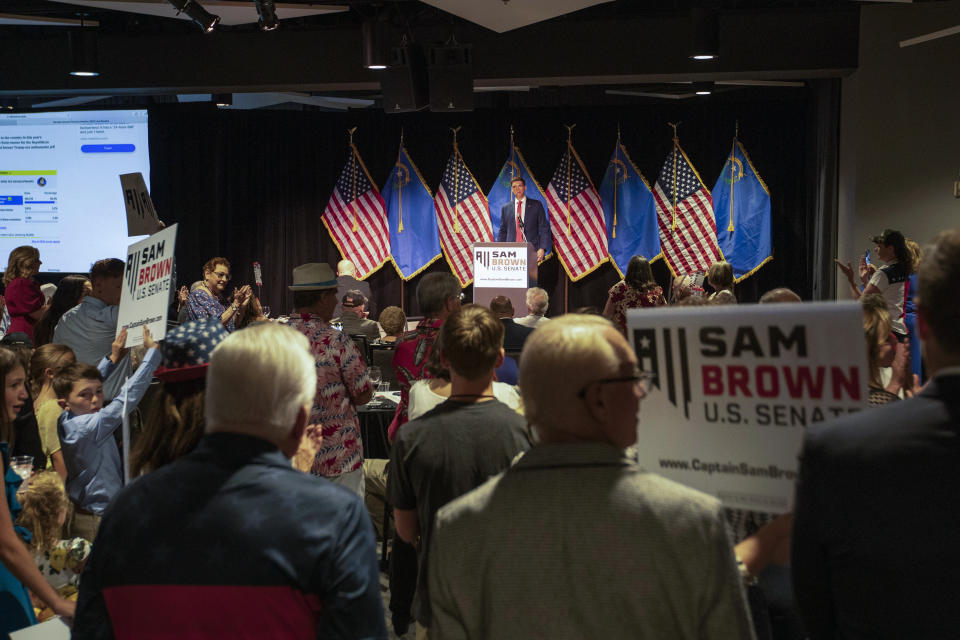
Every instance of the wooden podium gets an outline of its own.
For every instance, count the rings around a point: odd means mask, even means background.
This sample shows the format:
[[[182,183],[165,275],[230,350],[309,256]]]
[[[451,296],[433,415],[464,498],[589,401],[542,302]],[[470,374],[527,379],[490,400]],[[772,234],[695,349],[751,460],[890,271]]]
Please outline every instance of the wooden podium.
[[[525,299],[530,280],[537,280],[538,268],[535,250],[530,242],[475,243],[472,251],[474,280],[473,285],[473,302],[488,307],[494,297],[502,295],[511,299],[515,312],[515,317],[527,316]]]

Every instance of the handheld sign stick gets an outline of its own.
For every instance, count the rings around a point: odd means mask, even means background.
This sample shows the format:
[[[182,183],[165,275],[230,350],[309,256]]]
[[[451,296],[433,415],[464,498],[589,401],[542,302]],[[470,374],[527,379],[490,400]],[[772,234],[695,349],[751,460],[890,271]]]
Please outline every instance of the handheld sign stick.
[[[255,261],[253,265],[255,283],[258,288],[258,298],[262,298],[262,275],[261,268],[259,262]]]

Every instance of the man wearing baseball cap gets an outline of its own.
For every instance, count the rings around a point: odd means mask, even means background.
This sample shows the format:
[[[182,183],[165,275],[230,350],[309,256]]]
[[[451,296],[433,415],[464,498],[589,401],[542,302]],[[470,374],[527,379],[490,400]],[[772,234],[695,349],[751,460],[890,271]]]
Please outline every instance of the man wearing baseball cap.
[[[339,331],[330,325],[337,302],[337,278],[332,268],[325,263],[307,263],[293,269],[293,283],[289,288],[294,294],[294,306],[297,312],[291,317],[289,325],[307,336],[316,363],[317,391],[311,409],[309,420],[311,424],[322,424],[322,443],[315,458],[311,473],[328,479],[364,496],[363,450],[356,406],[370,402],[374,389],[368,375],[366,365],[354,341],[344,332]]]
[[[380,338],[380,332],[377,323],[366,318],[365,306],[369,300],[358,290],[350,290],[342,298],[342,315],[333,322],[340,322],[343,332],[349,335],[365,335],[369,342]]]

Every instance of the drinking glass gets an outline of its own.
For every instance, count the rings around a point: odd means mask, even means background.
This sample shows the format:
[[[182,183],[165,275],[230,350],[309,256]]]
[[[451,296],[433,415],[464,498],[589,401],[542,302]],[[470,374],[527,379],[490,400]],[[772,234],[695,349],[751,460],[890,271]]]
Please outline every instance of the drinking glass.
[[[29,479],[33,469],[33,456],[24,455],[20,456],[15,456],[11,458],[11,469],[25,481]]]
[[[270,316],[270,306],[268,305],[263,305],[262,308],[263,316],[269,318]]]
[[[382,372],[379,366],[372,366],[368,368],[368,374],[371,381],[375,387],[378,386],[382,379]]]

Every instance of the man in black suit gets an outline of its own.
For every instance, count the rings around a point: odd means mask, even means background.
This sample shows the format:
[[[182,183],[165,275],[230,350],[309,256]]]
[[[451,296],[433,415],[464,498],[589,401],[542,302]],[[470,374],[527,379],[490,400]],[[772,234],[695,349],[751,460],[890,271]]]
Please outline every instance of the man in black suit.
[[[505,204],[501,209],[501,218],[497,238],[497,242],[530,242],[536,251],[538,263],[542,261],[546,250],[550,245],[550,227],[543,204],[539,200],[528,199],[525,195],[526,186],[523,177],[514,177],[511,182],[511,188],[514,198],[509,204]]]
[[[491,311],[500,318],[505,330],[503,346],[506,351],[521,351],[527,337],[535,330],[518,324],[513,321],[514,309],[509,298],[505,296],[496,296],[491,300],[490,307]]]
[[[797,600],[810,638],[955,638],[960,628],[960,610],[955,601],[960,588],[960,545],[957,540],[960,523],[957,494],[960,483],[960,330],[960,302],[955,289],[960,276],[960,229],[942,232],[922,263],[918,274],[917,331],[922,340],[925,363],[934,377],[915,398],[847,416],[808,429],[803,449],[794,518],[792,565]]]

